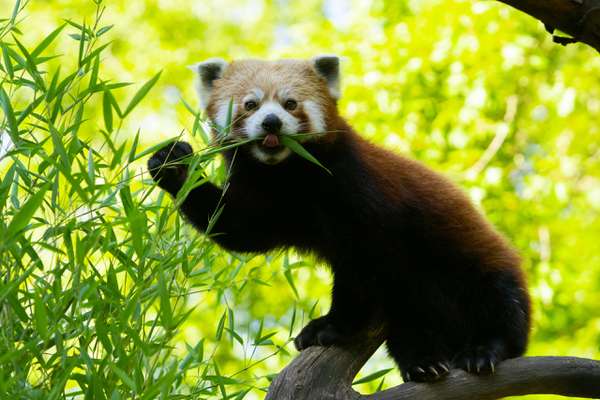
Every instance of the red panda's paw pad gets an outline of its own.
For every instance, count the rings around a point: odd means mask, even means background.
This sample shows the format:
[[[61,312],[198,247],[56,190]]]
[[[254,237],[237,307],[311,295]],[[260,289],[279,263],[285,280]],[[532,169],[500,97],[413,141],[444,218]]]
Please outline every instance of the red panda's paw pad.
[[[302,330],[299,335],[295,338],[294,343],[297,350],[301,351],[312,346],[330,346],[341,342],[342,336],[336,328],[330,323],[326,317],[322,317],[311,321]]]
[[[402,370],[402,377],[405,382],[432,382],[437,381],[445,377],[450,372],[450,364],[446,361],[438,361],[436,362],[425,362],[420,364],[407,367]]]

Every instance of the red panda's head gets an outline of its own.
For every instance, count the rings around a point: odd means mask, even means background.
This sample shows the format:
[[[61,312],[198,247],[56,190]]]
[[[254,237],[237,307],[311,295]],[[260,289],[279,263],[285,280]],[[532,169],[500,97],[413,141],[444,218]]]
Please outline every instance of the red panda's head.
[[[194,65],[193,70],[198,73],[197,87],[201,103],[212,122],[221,127],[227,126],[230,104],[232,104],[231,119],[231,136],[258,140],[249,145],[250,152],[258,161],[269,164],[277,164],[290,156],[290,150],[282,145],[279,139],[282,135],[304,134],[297,137],[302,141],[313,140],[326,140],[331,133],[331,124],[337,114],[336,103],[340,95],[339,58],[335,56],[320,56],[310,60],[283,60],[275,61],[241,60],[228,63],[220,59],[211,59]]]

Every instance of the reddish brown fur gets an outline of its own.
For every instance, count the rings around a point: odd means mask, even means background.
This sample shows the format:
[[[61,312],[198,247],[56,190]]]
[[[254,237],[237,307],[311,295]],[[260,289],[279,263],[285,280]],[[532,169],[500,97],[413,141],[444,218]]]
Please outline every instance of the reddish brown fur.
[[[328,95],[326,81],[318,75],[311,63],[307,60],[284,60],[274,61],[252,60],[240,60],[231,62],[224,72],[223,76],[214,82],[214,92],[207,107],[208,114],[214,122],[221,105],[228,105],[232,98],[238,112],[232,117],[239,129],[242,125],[243,120],[252,113],[243,109],[242,99],[254,89],[258,88],[265,92],[265,100],[275,100],[280,102],[284,100],[277,95],[283,89],[288,91],[294,99],[298,100],[299,106],[292,114],[306,123],[307,118],[302,107],[302,102],[306,100],[312,100],[323,109],[327,125],[332,126],[337,115],[336,102]],[[320,142],[327,142],[332,140],[332,135],[326,134],[314,139]],[[239,130],[233,132],[234,136],[239,136]],[[303,133],[309,133],[307,125]]]
[[[513,268],[521,263],[519,255],[493,227],[487,222],[479,211],[473,207],[470,200],[454,183],[416,161],[395,154],[365,141],[356,135],[355,140],[365,164],[376,181],[381,192],[385,194],[389,202],[394,203],[403,202],[407,188],[411,188],[412,194],[423,202],[422,207],[428,208],[432,219],[437,219],[437,227],[440,240],[452,242],[454,246],[466,248],[470,247],[480,258],[487,260],[484,264],[485,268],[496,269]],[[457,230],[462,232],[461,236],[454,235]],[[497,258],[493,256],[500,253],[503,257]]]

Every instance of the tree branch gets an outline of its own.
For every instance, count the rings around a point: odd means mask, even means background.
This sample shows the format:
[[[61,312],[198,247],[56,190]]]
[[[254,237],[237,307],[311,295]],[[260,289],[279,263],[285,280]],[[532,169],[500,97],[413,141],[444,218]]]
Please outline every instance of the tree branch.
[[[362,366],[381,344],[384,340],[380,332],[374,332],[367,337],[346,348],[338,347],[312,347],[304,351],[274,379],[265,400],[456,400],[469,399],[488,400],[497,399],[502,397],[532,394],[555,394],[572,397],[600,398],[600,361],[570,357],[530,357],[507,360],[498,366],[494,375],[488,376],[480,376],[469,374],[461,370],[454,370],[442,381],[430,384],[414,383],[406,383],[393,388],[370,395],[362,395],[353,390],[351,386],[353,379]]]
[[[498,0],[530,15],[543,22],[549,32],[553,33],[556,28],[570,35],[573,38],[566,38],[554,36],[555,42],[565,44],[576,42],[586,43],[600,52],[600,0]]]

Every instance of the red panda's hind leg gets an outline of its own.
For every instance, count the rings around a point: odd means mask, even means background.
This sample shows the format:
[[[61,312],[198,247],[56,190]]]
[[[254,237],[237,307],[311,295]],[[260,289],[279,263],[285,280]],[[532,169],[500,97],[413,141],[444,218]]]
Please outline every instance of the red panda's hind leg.
[[[433,338],[424,341],[416,336],[423,336],[424,332],[419,335],[415,332],[412,332],[416,337],[410,338],[411,333],[405,331],[399,332],[392,329],[386,343],[387,348],[390,355],[396,362],[401,371],[402,378],[406,382],[412,381],[419,382],[429,382],[436,381],[445,377],[451,368],[450,357],[445,347],[440,341],[441,337],[436,340]]]
[[[453,364],[457,367],[471,373],[482,374],[493,373],[497,364],[506,359],[520,356],[526,351],[530,322],[530,301],[523,283],[516,269],[509,269],[502,271],[489,272],[473,286],[481,288],[477,294],[477,298],[472,298],[466,306],[465,315],[470,316],[468,324],[471,328],[472,333],[471,337],[462,350],[454,357]]]
[[[452,363],[455,367],[462,369],[470,373],[479,374],[493,374],[498,363],[506,358],[506,347],[501,341],[497,340],[487,344],[468,347],[457,355],[454,359]]]
[[[372,303],[375,291],[371,288],[369,289],[351,271],[357,270],[349,265],[345,270],[334,267],[334,281],[332,293],[332,303],[328,314],[322,317],[313,320],[308,323],[296,338],[294,342],[297,349],[302,350],[313,345],[327,346],[352,342],[356,336],[371,324],[376,317]]]
[[[324,316],[313,320],[306,325],[295,339],[294,344],[297,350],[301,351],[311,346],[329,346],[334,344],[338,344],[342,342],[343,337],[335,326],[330,321],[329,315]]]

